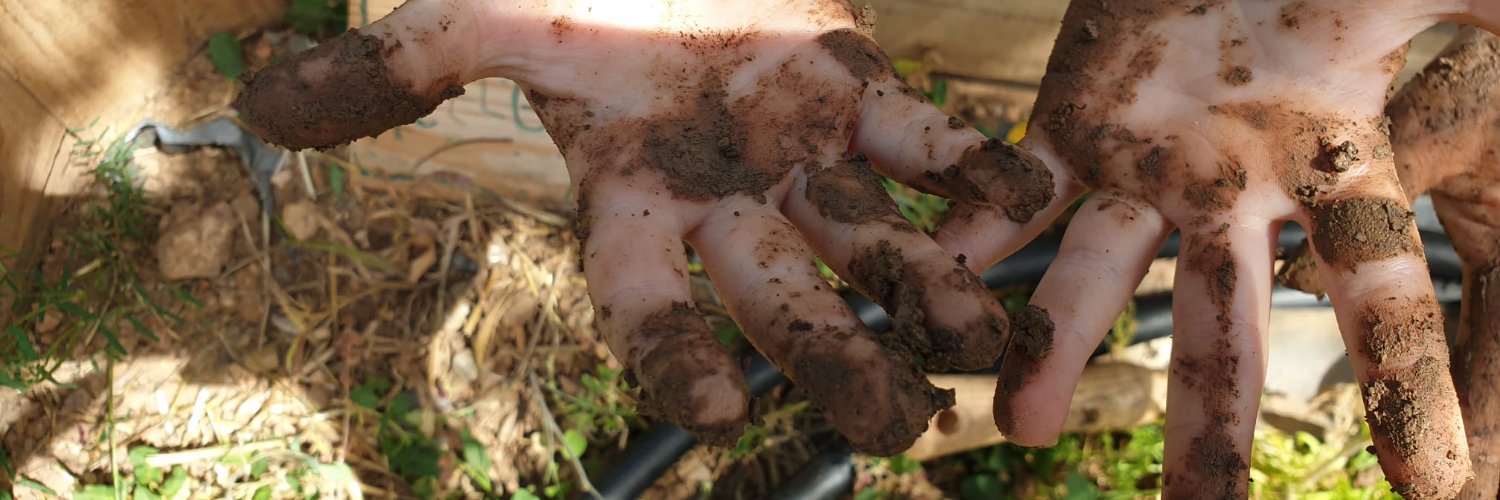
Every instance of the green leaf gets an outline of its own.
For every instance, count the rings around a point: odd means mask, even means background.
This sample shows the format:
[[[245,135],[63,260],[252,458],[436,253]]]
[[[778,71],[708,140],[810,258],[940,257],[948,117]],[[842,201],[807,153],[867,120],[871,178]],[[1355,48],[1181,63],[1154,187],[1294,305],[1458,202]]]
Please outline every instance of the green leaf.
[[[115,332],[102,322],[98,324],[100,330],[109,344],[110,349],[120,355],[124,355],[128,354],[126,350],[119,340]]]
[[[395,274],[400,272],[394,265],[374,255],[336,243],[315,241],[300,241],[288,240],[288,244],[303,249],[331,253],[345,257],[367,266],[383,272]]]
[[[901,454],[890,458],[890,467],[892,471],[899,475],[905,475],[914,474],[922,471],[921,463],[903,454]]]
[[[391,388],[391,382],[379,376],[369,376],[364,383],[351,390],[350,396],[352,400],[361,406],[374,410],[378,408],[381,397]]]
[[[583,434],[574,429],[569,429],[564,434],[564,442],[567,452],[573,458],[581,457],[587,448],[587,441]]]
[[[147,458],[160,453],[157,449],[147,446],[137,446],[129,449],[129,460],[135,470],[135,477],[138,482],[151,486],[153,486],[161,482],[163,478],[162,471],[152,466],[147,463]]]
[[[20,328],[14,325],[6,325],[5,330],[13,339],[23,362],[30,362],[39,360],[40,356],[31,342],[26,332]]]
[[[17,486],[21,486],[38,491],[47,495],[54,496],[59,496],[56,491],[39,482],[24,476],[17,476],[15,483]]]
[[[55,305],[59,310],[71,316],[86,320],[98,319],[96,315],[83,309],[77,305],[70,302],[60,302]]]
[[[960,487],[960,495],[963,500],[983,500],[1003,497],[1005,493],[996,476],[988,474],[976,475],[965,478]]]
[[[146,487],[142,487],[135,490],[134,500],[161,500],[162,497]]]
[[[726,321],[719,325],[715,332],[715,336],[719,343],[727,348],[732,348],[739,340],[743,338],[743,334],[738,325],[731,321]]]
[[[202,309],[205,306],[203,302],[197,298],[191,293],[185,289],[179,286],[172,286],[174,292],[180,299]]]
[[[512,500],[541,500],[529,487],[525,489],[519,489],[512,493]]]
[[[946,79],[937,79],[933,84],[932,88],[929,94],[933,105],[940,108],[945,104],[948,93],[948,84]]]
[[[335,199],[341,198],[345,189],[345,176],[344,169],[339,165],[328,163],[329,171],[329,181],[332,193]]]
[[[87,485],[74,492],[74,500],[115,500],[115,489],[109,485]]]
[[[908,59],[895,59],[892,63],[895,70],[898,75],[903,78],[921,69],[922,65],[920,61]]]
[[[1067,477],[1066,482],[1067,493],[1066,500],[1095,500],[1101,497],[1096,485],[1090,481],[1077,471],[1071,471]]]
[[[307,35],[317,35],[321,29],[326,28],[330,30],[332,35],[336,35],[347,29],[347,2],[331,2],[327,0],[294,0],[288,9],[284,18],[287,24],[300,33]]]
[[[251,465],[250,477],[253,479],[259,479],[259,477],[268,471],[270,467],[269,460],[266,458],[260,458]]]
[[[860,490],[854,497],[855,500],[875,500],[882,497],[881,493],[872,484]]]
[[[187,471],[182,467],[177,467],[172,470],[170,475],[163,484],[160,489],[162,496],[166,498],[174,498],[187,482]]]
[[[270,486],[262,486],[256,490],[252,496],[252,500],[267,500],[271,498],[272,491]]]
[[[487,475],[492,465],[487,455],[484,446],[473,437],[468,429],[462,429],[460,436],[464,461],[467,466],[467,471],[471,478],[479,485],[481,489],[488,492],[493,490],[493,485]]]
[[[160,341],[153,331],[133,316],[126,316],[127,321],[140,333],[152,341]]]
[[[209,42],[209,56],[217,71],[227,77],[233,79],[238,78],[247,70],[239,40],[227,32],[219,32]]]
[[[411,481],[418,481],[423,478],[439,476],[442,471],[439,466],[440,456],[439,450],[430,443],[420,443],[414,446],[403,447],[393,453],[387,455],[387,460],[392,471]]]

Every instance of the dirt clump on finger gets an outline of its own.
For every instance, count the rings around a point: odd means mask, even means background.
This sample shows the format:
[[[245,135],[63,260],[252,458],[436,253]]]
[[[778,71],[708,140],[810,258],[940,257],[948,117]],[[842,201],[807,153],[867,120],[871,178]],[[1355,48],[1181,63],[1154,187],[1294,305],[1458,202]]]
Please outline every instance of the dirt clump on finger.
[[[635,378],[639,380],[642,390],[640,409],[643,414],[659,416],[678,425],[706,443],[721,446],[731,445],[739,437],[748,421],[749,389],[728,352],[715,341],[705,322],[689,303],[675,302],[669,306],[646,317],[628,341],[634,344],[625,348],[624,353]],[[649,352],[642,352],[641,342],[651,343]]]
[[[1236,402],[1241,396],[1238,383],[1240,356],[1227,336],[1222,335],[1214,340],[1210,350],[1203,355],[1173,355],[1171,375],[1182,383],[1185,388],[1195,392],[1203,413],[1208,418],[1200,435],[1192,438],[1186,461],[1168,463],[1188,465],[1189,471],[1175,470],[1166,475],[1164,485],[1173,497],[1181,492],[1199,492],[1212,491],[1215,498],[1244,498],[1244,477],[1249,471],[1248,450],[1240,451],[1231,429],[1241,423],[1234,409]]]
[[[1457,409],[1443,403],[1448,399],[1438,395],[1453,391],[1445,360],[1425,355],[1412,367],[1384,380],[1373,381],[1362,386],[1368,414],[1367,418],[1377,442],[1377,449],[1384,448],[1387,454],[1394,453],[1401,463],[1427,477],[1420,478],[1420,484],[1398,477],[1390,477],[1393,489],[1406,498],[1439,498],[1450,492],[1456,492],[1468,478],[1470,468],[1468,453],[1454,441],[1459,436],[1444,436],[1450,430],[1439,428],[1434,420],[1441,414],[1451,413],[1457,415]]]
[[[1390,481],[1397,492],[1408,498],[1435,498],[1456,493],[1470,473],[1469,455],[1463,443],[1464,430],[1443,341],[1441,313],[1434,297],[1396,298],[1377,301],[1363,311],[1361,318],[1366,330],[1363,345],[1373,365],[1368,368],[1370,379],[1361,386],[1371,431],[1383,463],[1391,460],[1407,473],[1388,473]]]
[[[1041,369],[1041,363],[1052,353],[1055,330],[1055,326],[1046,310],[1032,305],[1027,305],[1011,315],[1011,338],[1001,363],[1001,373],[994,401],[994,416],[997,427],[1003,432],[1012,432],[1021,424],[1011,406],[1011,400],[1030,378],[1034,377]]]
[[[1045,208],[1054,198],[1054,178],[1042,161],[1024,150],[996,139],[989,139],[965,150],[958,163],[940,172],[928,172],[929,179],[939,185],[952,186],[948,189],[969,193],[974,200],[1002,207],[1007,217],[1018,223],[1028,223],[1035,214]]]
[[[933,354],[925,326],[926,313],[921,306],[921,298],[925,290],[914,277],[906,276],[907,264],[901,249],[886,240],[880,240],[876,245],[850,260],[849,269],[852,276],[851,283],[883,307],[891,319],[892,328],[877,338],[887,347],[903,354],[929,356]]]
[[[808,353],[796,361],[796,378],[856,450],[878,456],[891,456],[906,450],[925,432],[932,417],[938,412],[952,407],[955,402],[954,390],[934,387],[919,369],[902,355],[872,344],[868,349],[848,349],[841,344],[831,348]],[[877,359],[857,359],[862,352],[871,352]]]
[[[269,142],[294,150],[331,147],[364,137],[372,137],[393,127],[411,123],[431,113],[443,101],[464,94],[455,74],[432,85],[438,92],[426,94],[389,70],[386,60],[401,49],[399,41],[389,46],[377,38],[350,28],[348,32],[291,59],[252,75],[236,102],[246,121]]]
[[[1309,242],[1305,241],[1286,254],[1282,264],[1276,275],[1276,281],[1286,287],[1315,295],[1320,298],[1326,295],[1326,290],[1323,286],[1317,263]]]
[[[1354,197],[1317,204],[1312,211],[1313,230],[1312,235],[1313,247],[1326,262],[1353,271],[1358,264],[1420,251],[1420,245],[1413,230],[1415,214],[1396,200],[1361,197]]]
[[[849,74],[857,80],[867,83],[883,76],[896,79],[900,79],[889,59],[873,40],[853,29],[840,29],[820,35],[816,40],[835,59],[848,70]]]
[[[880,220],[889,220],[894,229],[909,232],[916,231],[916,227],[901,217],[895,204],[881,184],[879,178],[870,167],[866,158],[861,155],[853,155],[827,168],[818,169],[807,175],[806,195],[809,202],[823,217],[836,222],[855,225]]]

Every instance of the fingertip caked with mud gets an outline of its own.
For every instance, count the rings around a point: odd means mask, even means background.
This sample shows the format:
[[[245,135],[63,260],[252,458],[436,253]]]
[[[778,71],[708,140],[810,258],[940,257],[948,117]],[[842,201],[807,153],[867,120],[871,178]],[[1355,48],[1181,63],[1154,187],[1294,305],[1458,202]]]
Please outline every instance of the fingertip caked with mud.
[[[434,85],[440,91],[432,95],[422,95],[411,82],[390,70],[387,61],[395,52],[404,50],[400,41],[388,41],[351,29],[345,33],[284,63],[272,66],[251,76],[236,103],[246,122],[271,143],[295,150],[333,147],[359,138],[374,136],[395,126],[411,123],[431,113],[443,101],[464,94],[456,75]]]
[[[1026,305],[1011,315],[1011,337],[1001,361],[1001,369],[994,399],[993,414],[997,428],[1004,434],[1009,434],[1024,425],[1023,416],[1017,415],[1012,406],[1011,400],[1025,384],[1041,370],[1043,361],[1052,353],[1055,330],[1055,325],[1046,310],[1033,305]]]
[[[878,456],[892,456],[908,449],[926,430],[932,417],[938,412],[954,406],[954,391],[933,386],[922,372],[908,359],[862,337],[842,334],[842,341],[820,343],[801,353],[791,374],[796,382],[807,389],[811,397],[824,411],[827,417],[856,450]]]
[[[641,413],[663,417],[695,435],[699,440],[712,445],[729,446],[739,437],[748,421],[749,391],[743,376],[735,369],[739,366],[714,338],[697,310],[688,303],[676,302],[647,316],[629,338],[638,344],[622,346],[625,360],[642,390]]]
[[[1373,365],[1361,387],[1377,452],[1383,459],[1402,465],[1396,469],[1387,468],[1387,475],[1395,490],[1407,498],[1446,498],[1456,494],[1470,476],[1470,459],[1461,420],[1450,418],[1460,413],[1442,334],[1442,313],[1434,297],[1426,296],[1417,298],[1395,297],[1375,302],[1363,311],[1361,318],[1365,331],[1364,349]],[[1413,471],[1422,471],[1426,477],[1410,477]]]
[[[881,239],[871,248],[867,248],[855,254],[848,265],[851,284],[882,306],[891,319],[893,327],[879,338],[881,342],[896,351],[909,355],[921,356],[930,370],[972,370],[988,367],[1000,356],[1009,332],[1009,320],[999,303],[977,302],[981,309],[976,316],[954,325],[953,318],[931,316],[928,311],[942,310],[934,301],[933,293],[939,290],[958,292],[969,298],[986,291],[979,279],[954,260],[947,260],[950,269],[940,270],[930,267],[931,262],[920,262],[905,258],[902,248]]]

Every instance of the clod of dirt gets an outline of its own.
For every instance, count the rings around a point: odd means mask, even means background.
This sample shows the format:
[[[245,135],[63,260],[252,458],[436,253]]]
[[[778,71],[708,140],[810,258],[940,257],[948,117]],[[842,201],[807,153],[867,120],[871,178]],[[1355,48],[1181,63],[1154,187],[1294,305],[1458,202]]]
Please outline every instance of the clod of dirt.
[[[820,35],[816,40],[823,47],[857,80],[868,82],[876,79],[883,74],[891,78],[900,79],[889,60],[872,39],[854,30],[842,29]]]
[[[1320,138],[1319,143],[1321,150],[1319,165],[1321,170],[1339,173],[1344,172],[1357,165],[1360,160],[1358,156],[1359,150],[1351,141],[1344,141],[1336,145],[1332,144],[1327,138]]]
[[[160,271],[164,279],[169,280],[216,277],[230,258],[230,251],[238,221],[229,203],[220,203],[203,210],[199,205],[183,203],[175,206],[164,221],[165,227],[155,247],[155,252]]]
[[[694,201],[715,201],[734,194],[739,194],[764,197],[763,193],[781,176],[777,173],[755,168],[745,163],[740,152],[745,151],[748,131],[738,125],[727,104],[728,96],[726,83],[720,75],[710,72],[684,113],[648,123],[642,145],[646,160],[665,174],[668,186],[674,197]]]
[[[933,354],[925,326],[926,314],[920,303],[923,290],[914,277],[905,276],[907,265],[901,250],[885,240],[880,240],[876,246],[858,255],[850,261],[851,283],[883,307],[891,318],[892,328],[880,337],[881,342],[899,353],[929,356]]]
[[[318,209],[316,205],[308,201],[298,201],[284,205],[281,216],[282,222],[290,235],[297,240],[306,240],[316,236],[320,227]]]
[[[994,401],[994,416],[997,427],[1003,432],[1010,432],[1021,423],[1017,421],[1010,404],[1010,399],[1024,384],[1040,370],[1041,363],[1052,351],[1055,327],[1047,311],[1037,306],[1027,305],[1011,315],[1012,336],[1001,364],[1001,373]]]
[[[1377,441],[1377,449],[1384,455],[1394,454],[1414,470],[1423,471],[1427,478],[1440,480],[1419,485],[1397,478],[1391,478],[1393,490],[1406,498],[1437,498],[1457,490],[1468,480],[1469,458],[1467,451],[1456,446],[1456,436],[1445,435],[1451,430],[1436,427],[1434,420],[1438,415],[1457,414],[1457,410],[1444,402],[1453,399],[1447,363],[1435,357],[1426,356],[1419,359],[1411,369],[1401,370],[1385,380],[1373,381],[1362,386],[1368,420],[1373,433],[1387,438]]]
[[[927,180],[933,185],[942,187],[943,191],[957,194],[956,198],[995,205],[1003,208],[1008,218],[1019,223],[1029,222],[1035,214],[1046,207],[1054,197],[1054,180],[1051,173],[1040,159],[1013,145],[994,139],[989,139],[965,150],[958,162],[939,173],[929,172]]]
[[[1434,60],[1389,102],[1385,112],[1397,123],[1420,123],[1421,127],[1401,127],[1402,134],[1396,134],[1391,140],[1399,145],[1435,134],[1441,133],[1490,114],[1494,104],[1490,102],[1496,82],[1500,82],[1500,59],[1494,56],[1500,53],[1500,37],[1478,30],[1460,36],[1443,54]]]
[[[1359,197],[1317,204],[1312,211],[1313,230],[1312,237],[1314,248],[1326,262],[1353,270],[1358,264],[1416,252],[1419,247],[1413,230],[1414,213],[1395,200]]]
[[[1198,493],[1203,497],[1228,499],[1241,497],[1245,494],[1240,487],[1240,476],[1249,470],[1249,465],[1238,451],[1233,439],[1222,425],[1215,422],[1207,432],[1192,439],[1187,461],[1200,472],[1192,476],[1201,480]],[[1180,483],[1176,489],[1181,489]]]
[[[260,204],[255,195],[250,192],[244,192],[234,198],[230,203],[236,215],[241,218],[252,227],[259,227],[258,224],[260,213]]]
[[[899,217],[898,209],[863,156],[854,155],[827,168],[815,170],[808,175],[806,193],[807,199],[823,217],[845,224],[859,224],[882,219],[889,219],[895,222]],[[914,226],[896,223],[896,227],[915,230]]]
[[[429,114],[443,101],[462,95],[463,90],[454,74],[423,90],[388,70],[386,60],[400,50],[399,41],[388,47],[383,41],[353,29],[308,51],[253,75],[236,102],[246,121],[269,142],[294,150],[332,147],[358,138],[374,136],[396,126],[412,123]]]
[[[1326,290],[1323,286],[1314,255],[1309,244],[1305,241],[1289,252],[1277,272],[1276,278],[1279,283],[1289,288],[1316,295],[1321,298],[1326,294]]]
[[[705,322],[689,303],[677,302],[648,316],[634,333],[633,342],[651,342],[650,351],[641,354],[639,346],[632,346],[625,351],[627,361],[640,383],[642,394],[640,409],[642,413],[662,417],[692,433],[701,441],[711,445],[724,446],[732,444],[739,437],[748,421],[749,391],[744,379],[724,348],[715,341]]]
[[[864,360],[853,359],[865,350],[858,349],[835,352],[813,352],[796,361],[797,380],[823,408],[831,421],[858,451],[878,456],[891,456],[906,450],[925,432],[933,415],[954,405],[954,391],[934,387],[914,365],[900,354],[874,347],[884,359]]]
[[[1244,66],[1235,65],[1237,66],[1228,67],[1223,70],[1220,75],[1223,80],[1232,86],[1242,86],[1250,83],[1253,79],[1253,74],[1251,70]]]

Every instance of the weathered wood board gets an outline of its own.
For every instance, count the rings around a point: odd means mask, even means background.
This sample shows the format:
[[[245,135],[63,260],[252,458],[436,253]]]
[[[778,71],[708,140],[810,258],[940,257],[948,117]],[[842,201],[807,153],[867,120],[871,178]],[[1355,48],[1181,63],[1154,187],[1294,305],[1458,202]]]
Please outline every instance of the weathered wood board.
[[[205,48],[207,38],[219,31],[264,25],[278,20],[286,6],[284,0],[202,0],[190,3],[168,0],[80,0],[64,2],[16,0],[0,0],[0,245],[18,251],[33,250],[50,228],[44,220],[52,214],[48,200],[75,195],[77,169],[62,168],[66,161],[65,128],[81,128],[97,120],[92,131],[122,131],[152,107],[171,103],[171,83],[183,64]]]

